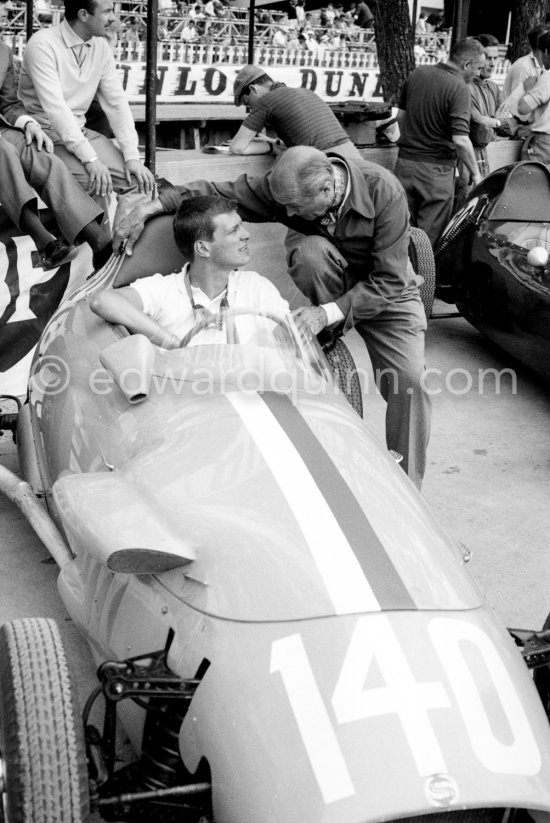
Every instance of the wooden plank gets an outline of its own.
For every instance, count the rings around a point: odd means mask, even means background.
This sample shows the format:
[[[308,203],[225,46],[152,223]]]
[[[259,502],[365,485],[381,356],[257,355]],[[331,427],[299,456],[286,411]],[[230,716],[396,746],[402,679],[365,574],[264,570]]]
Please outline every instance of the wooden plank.
[[[156,118],[158,122],[165,121],[191,122],[203,120],[207,121],[224,120],[231,120],[242,121],[246,115],[245,107],[238,107],[228,104],[219,104],[205,103],[201,104],[183,103],[157,103]],[[145,122],[145,104],[131,103],[131,108],[135,122]]]

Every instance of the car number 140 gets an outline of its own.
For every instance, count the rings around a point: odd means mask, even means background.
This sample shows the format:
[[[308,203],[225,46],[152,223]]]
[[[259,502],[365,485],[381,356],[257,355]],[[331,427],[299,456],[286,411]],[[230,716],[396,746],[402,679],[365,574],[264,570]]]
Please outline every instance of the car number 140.
[[[456,619],[439,617],[430,621],[428,628],[431,641],[446,674],[474,753],[484,767],[496,774],[535,775],[541,768],[541,755],[526,714],[509,673],[491,639],[476,625]],[[337,725],[392,714],[399,719],[419,775],[423,777],[447,772],[445,759],[430,718],[430,711],[452,707],[448,690],[441,681],[417,682],[389,619],[383,615],[369,615],[358,619],[331,698],[332,711]],[[330,803],[356,794],[331,718],[316,681],[301,635],[296,633],[273,642],[270,671],[280,673],[300,735],[325,802]],[[506,744],[495,737],[474,677],[464,657],[464,643],[473,644],[483,658],[494,689],[490,701],[498,700],[509,725]],[[363,688],[370,668],[375,662],[386,684],[376,688]]]

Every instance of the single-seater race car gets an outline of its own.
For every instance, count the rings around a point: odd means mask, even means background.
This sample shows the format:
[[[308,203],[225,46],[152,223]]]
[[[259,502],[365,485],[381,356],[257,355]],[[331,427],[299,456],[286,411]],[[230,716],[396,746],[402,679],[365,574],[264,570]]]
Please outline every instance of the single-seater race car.
[[[437,266],[437,296],[450,303],[455,303],[464,317],[505,351],[534,371],[546,381],[550,380],[550,267],[548,263],[550,248],[550,173],[544,163],[525,161],[496,170],[474,188],[464,206],[454,217],[441,237],[435,250]]]
[[[78,717],[66,658],[56,624],[39,618],[12,621],[0,628],[0,790],[7,823],[86,823],[92,819],[221,823],[368,823],[409,820],[442,823],[550,822],[549,632],[507,633],[489,609],[465,569],[465,552],[446,537],[395,459],[374,438],[339,387],[317,343],[288,317],[228,310],[214,320],[225,341],[212,343],[199,322],[179,350],[166,351],[99,319],[88,306],[95,289],[122,284],[163,264],[172,236],[168,217],[150,222],[132,259],[110,264],[60,305],[39,342],[29,385],[29,400],[17,417],[18,446],[26,483],[0,472],[1,485],[22,508],[60,566],[58,589],[71,617],[88,640],[98,667],[99,684]],[[116,759],[116,733],[120,723],[133,745],[136,760],[121,766]],[[100,727],[90,720],[104,706]],[[342,368],[339,382],[345,386],[350,369]]]

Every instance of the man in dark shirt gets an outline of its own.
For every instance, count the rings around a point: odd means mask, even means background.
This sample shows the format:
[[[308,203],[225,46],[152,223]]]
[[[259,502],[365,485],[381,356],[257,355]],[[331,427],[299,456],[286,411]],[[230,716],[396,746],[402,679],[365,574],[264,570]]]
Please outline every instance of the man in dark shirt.
[[[374,15],[364,0],[358,3],[355,20],[355,24],[359,27],[364,29],[373,27]]]
[[[233,182],[213,183],[203,180],[180,187],[169,186],[160,190],[159,199],[138,206],[115,231],[115,249],[127,238],[127,252],[131,252],[147,218],[159,213],[175,211],[182,200],[201,194],[218,194],[236,201],[243,219],[253,222],[279,221],[300,234],[289,256],[289,273],[298,287],[315,305],[298,310],[316,335],[326,327],[339,328],[344,332],[355,327],[366,344],[380,390],[387,402],[386,445],[403,456],[403,468],[419,487],[424,473],[430,425],[430,398],[424,387],[424,338],[426,318],[418,290],[419,281],[408,262],[409,224],[406,198],[401,186],[391,173],[379,165],[362,160],[356,163],[333,154],[328,157],[313,147],[297,146],[284,152],[267,175],[255,178],[243,175]]]
[[[457,160],[462,160],[469,176],[469,184],[476,185],[481,179],[469,134],[471,107],[470,91],[467,84],[479,74],[485,59],[483,46],[472,37],[455,43],[447,62],[429,66],[420,66],[411,73],[405,82],[400,98],[398,115],[400,130],[399,152],[395,172],[406,190],[412,224],[423,229],[435,245],[452,212]]]
[[[273,143],[267,140],[255,139],[255,135],[264,128],[271,128],[287,147],[299,145],[311,145],[325,152],[333,149],[341,155],[352,159],[361,160],[361,155],[329,107],[315,92],[302,88],[290,88],[282,83],[277,83],[258,66],[246,65],[237,75],[234,85],[235,105],[250,105],[251,111],[228,147],[232,154],[266,154],[274,151]]]

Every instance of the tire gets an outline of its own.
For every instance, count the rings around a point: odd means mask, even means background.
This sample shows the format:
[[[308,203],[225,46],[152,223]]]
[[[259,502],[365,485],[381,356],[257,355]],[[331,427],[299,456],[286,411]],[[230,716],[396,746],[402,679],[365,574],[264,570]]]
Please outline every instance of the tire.
[[[409,247],[409,259],[416,274],[424,277],[424,282],[419,289],[421,298],[425,311],[428,320],[432,312],[435,292],[436,277],[434,256],[431,244],[426,233],[422,230],[415,227],[411,227]]]
[[[324,351],[327,360],[341,390],[350,404],[361,418],[363,415],[363,409],[362,392],[359,378],[354,360],[348,348],[341,339],[337,339],[329,348]]]
[[[69,670],[58,628],[53,620],[33,618],[13,621],[0,627],[0,761],[3,773],[3,787],[0,820],[3,808],[5,823],[85,823],[90,820],[87,770],[82,726],[72,698]]]
[[[534,670],[533,675],[534,682],[537,688],[540,698],[549,721],[550,721],[550,666],[545,666]],[[546,631],[550,630],[550,616],[549,614],[544,623],[542,630]]]

